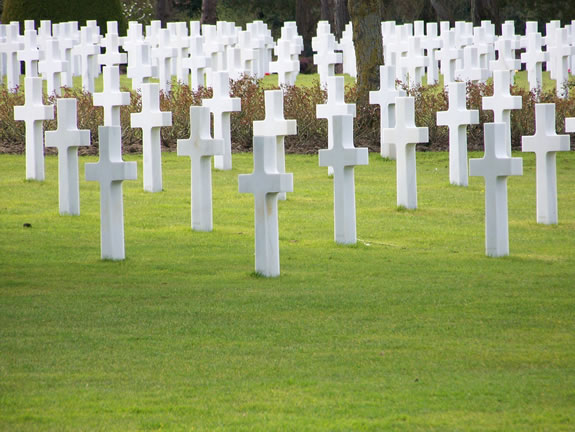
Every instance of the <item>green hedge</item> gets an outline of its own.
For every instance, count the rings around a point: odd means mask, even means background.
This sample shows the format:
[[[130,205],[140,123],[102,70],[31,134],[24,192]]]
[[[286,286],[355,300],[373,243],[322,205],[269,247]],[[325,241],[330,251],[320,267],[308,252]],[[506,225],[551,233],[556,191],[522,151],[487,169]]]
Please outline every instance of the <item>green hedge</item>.
[[[34,19],[39,26],[39,20],[50,20],[55,23],[70,21],[78,21],[83,25],[86,20],[97,20],[99,26],[102,32],[106,32],[106,21],[118,21],[120,34],[125,34],[127,24],[122,12],[122,8],[120,0],[3,0],[4,1],[1,19],[1,23],[8,23],[12,21],[21,21]]]

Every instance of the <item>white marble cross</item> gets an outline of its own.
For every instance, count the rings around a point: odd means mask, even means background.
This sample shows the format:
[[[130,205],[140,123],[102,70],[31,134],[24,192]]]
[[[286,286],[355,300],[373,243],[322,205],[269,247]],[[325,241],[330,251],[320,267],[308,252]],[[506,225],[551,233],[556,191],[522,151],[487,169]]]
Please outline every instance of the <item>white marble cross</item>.
[[[6,32],[5,36],[5,40],[0,43],[0,77],[2,76],[3,62],[5,62],[7,85],[8,90],[14,90],[19,86],[20,68],[20,63],[18,60],[18,52],[21,48],[21,43],[19,39],[19,25],[7,25],[4,27]]]
[[[442,33],[443,46],[437,53],[437,59],[440,60],[440,70],[444,77],[444,85],[455,80],[455,69],[457,60],[461,58],[461,50],[457,47],[455,39],[455,34],[454,30],[449,30],[446,34]]]
[[[513,175],[523,175],[522,158],[513,158],[507,153],[504,133],[507,126],[503,123],[485,123],[484,128],[484,137],[485,153],[483,159],[470,159],[469,164],[470,176],[482,176],[485,180],[485,237],[486,255],[495,257],[509,255],[508,216],[507,187],[507,177]]]
[[[467,110],[466,105],[466,83],[453,82],[448,84],[449,107],[447,111],[437,112],[437,126],[449,126],[449,167],[450,183],[455,185],[468,186],[467,140],[467,125],[479,123],[479,114],[478,110]]]
[[[41,181],[45,180],[44,159],[43,146],[44,148],[43,120],[50,120],[54,118],[54,107],[51,105],[43,105],[42,94],[42,78],[36,77],[27,77],[25,80],[25,105],[14,107],[14,119],[18,121],[24,121],[26,130],[25,148],[26,152],[26,179]]]
[[[457,78],[463,81],[477,81],[482,82],[486,81],[489,75],[488,70],[481,67],[479,61],[478,51],[476,47],[472,46],[468,46],[464,48],[463,55],[463,63],[461,69],[456,69],[455,73]]]
[[[415,127],[415,109],[413,97],[397,97],[395,111],[396,119],[394,128],[386,128],[382,130],[383,139],[385,143],[394,144],[396,149],[396,159],[397,205],[402,206],[408,209],[417,209],[417,203],[416,156],[416,143],[428,143],[428,127]]]
[[[253,136],[254,171],[250,174],[239,175],[239,193],[254,193],[255,211],[255,271],[267,277],[279,276],[280,272],[277,195],[282,192],[293,192],[293,175],[289,173],[278,173],[276,166],[276,141],[274,137]]]
[[[80,211],[79,181],[78,158],[78,146],[90,146],[90,130],[79,130],[77,127],[77,101],[73,98],[57,99],[57,117],[58,125],[56,131],[49,131],[45,132],[45,147],[57,147],[58,153],[59,208],[60,214],[79,215]]]
[[[102,41],[102,47],[106,49],[104,54],[98,54],[98,64],[105,66],[114,66],[127,63],[127,53],[120,53],[119,48],[119,37],[117,33],[112,33],[108,32]]]
[[[210,126],[210,110],[206,107],[190,106],[190,139],[178,139],[177,146],[177,156],[189,156],[191,160],[191,225],[193,230],[200,231],[212,231],[213,227],[212,204],[211,156],[223,154],[223,139],[211,139]]]
[[[85,163],[85,175],[87,181],[96,181],[100,183],[100,214],[101,259],[120,260],[125,259],[124,235],[124,219],[122,185],[123,180],[137,180],[137,162],[126,162],[122,160],[121,143],[121,126],[99,126],[99,161],[95,163]]]
[[[59,42],[55,39],[51,39],[45,42],[46,46],[46,50],[38,66],[39,72],[47,83],[47,91],[49,95],[55,94],[60,97],[61,93],[61,75],[65,69],[64,61],[60,57]]]
[[[425,72],[425,69],[428,64],[428,60],[421,47],[421,38],[418,36],[410,36],[408,39],[408,52],[407,56],[401,58],[399,63],[407,72],[409,86],[414,87],[422,84],[422,78]]]
[[[126,74],[132,81],[132,90],[141,90],[143,83],[148,82],[149,79],[157,75],[157,67],[152,64],[151,52],[151,48],[149,44],[145,42],[135,43],[133,47],[131,47],[128,57],[128,65]]]
[[[228,72],[214,72],[212,76],[213,88],[213,97],[210,99],[202,99],[202,105],[209,107],[214,119],[214,138],[224,140],[224,151],[222,155],[216,155],[214,158],[214,168],[224,170],[230,170],[232,166],[231,135],[231,130],[230,117],[232,112],[241,110],[241,98],[230,98],[230,86]]]
[[[72,49],[73,54],[80,59],[80,65],[82,81],[82,86],[85,91],[92,93],[94,93],[94,80],[95,78],[94,73],[96,69],[96,61],[100,51],[100,47],[92,43],[93,39],[92,30],[90,27],[83,27],[80,31],[81,42]]]
[[[334,115],[329,126],[334,137],[333,148],[319,151],[319,166],[332,166],[334,170],[333,180],[334,184],[334,237],[336,242],[342,244],[356,244],[356,217],[354,171],[355,165],[368,165],[368,148],[355,148],[353,142],[353,117],[349,115]]]
[[[38,77],[38,63],[40,59],[40,53],[38,45],[36,29],[25,30],[23,49],[19,51],[17,55],[19,61],[25,63],[25,73],[27,77]]]
[[[296,120],[286,120],[284,117],[283,90],[267,90],[265,93],[265,119],[262,121],[253,121],[253,136],[271,136],[276,138],[276,143],[277,169],[279,173],[285,173],[285,154],[284,139],[286,135],[297,135],[297,124]],[[278,193],[278,200],[286,200],[286,193]]]
[[[395,148],[393,144],[389,143],[384,143],[382,130],[385,128],[391,128],[395,126],[395,99],[399,96],[405,96],[405,91],[396,89],[395,77],[396,77],[395,65],[388,65],[386,66],[380,66],[380,89],[377,91],[370,91],[369,96],[369,100],[370,104],[376,104],[380,106],[380,152],[382,157],[395,160]]]
[[[542,64],[548,60],[549,53],[541,50],[542,42],[541,33],[528,33],[526,36],[526,51],[521,54],[521,62],[524,63],[527,71],[528,80],[531,92],[542,88]]]
[[[575,48],[569,44],[566,28],[561,28],[556,30],[554,44],[548,48],[551,61],[553,65],[554,78],[556,79],[556,93],[558,97],[564,98],[568,96],[568,88],[565,84],[568,79],[569,75],[568,71],[569,67],[570,56],[575,52]]]
[[[313,57],[314,64],[317,65],[318,72],[320,79],[320,85],[324,86],[327,85],[327,78],[335,75],[334,69],[336,64],[342,63],[342,54],[335,51],[335,38],[331,33],[329,23],[326,21],[319,21],[317,27],[317,36],[312,38],[312,49],[316,52]]]
[[[536,201],[537,223],[546,224],[558,224],[556,164],[556,151],[570,151],[570,137],[566,135],[557,135],[555,129],[555,104],[535,104],[535,113],[536,128],[535,135],[522,137],[522,152],[534,152],[536,156]]]
[[[159,85],[155,83],[142,84],[141,109],[141,113],[131,113],[131,128],[142,128],[143,164],[143,176],[144,190],[150,192],[162,192],[162,167],[161,144],[161,138],[160,127],[172,126],[172,112],[160,112],[160,102]]]
[[[182,59],[182,66],[190,70],[191,78],[191,91],[197,91],[201,87],[205,86],[205,70],[209,65],[209,61],[210,59],[203,54],[203,37],[198,35],[190,37],[189,57]]]
[[[332,136],[333,130],[329,125],[332,121],[333,116],[338,115],[350,115],[355,118],[356,114],[356,104],[345,104],[345,85],[344,78],[340,76],[330,76],[326,78],[328,98],[325,104],[320,104],[316,105],[316,117],[319,118],[328,120],[328,149],[332,149],[334,137]],[[333,168],[328,166],[328,175],[333,175]]]
[[[152,57],[157,60],[160,89],[165,93],[169,93],[171,89],[171,61],[176,55],[176,49],[171,44],[170,37],[170,33],[168,29],[161,29],[159,33],[159,45],[152,48]]]
[[[441,40],[438,36],[438,30],[437,23],[430,22],[426,24],[426,37],[422,39],[422,47],[426,50],[428,62],[427,69],[427,85],[433,85],[437,83],[439,79],[439,70],[437,57],[437,53],[441,46]]]
[[[571,117],[573,118],[565,118],[565,131],[569,133],[575,133],[575,117]]]
[[[494,113],[494,123],[506,123],[505,138],[505,147],[507,156],[511,156],[511,110],[517,109],[521,109],[522,105],[522,100],[521,96],[512,96],[510,93],[510,72],[507,70],[496,70],[493,74],[493,96],[485,97],[482,98],[482,108],[485,110],[492,110]]]
[[[270,71],[273,73],[277,73],[278,77],[278,86],[285,85],[294,85],[299,67],[299,62],[292,59],[292,55],[297,49],[293,42],[285,40],[280,40],[275,48],[275,52],[277,56],[277,60],[270,63]]]
[[[104,126],[121,126],[120,117],[120,106],[130,104],[130,92],[120,92],[119,66],[104,66],[103,91],[93,94],[93,106],[102,106],[104,110]]]

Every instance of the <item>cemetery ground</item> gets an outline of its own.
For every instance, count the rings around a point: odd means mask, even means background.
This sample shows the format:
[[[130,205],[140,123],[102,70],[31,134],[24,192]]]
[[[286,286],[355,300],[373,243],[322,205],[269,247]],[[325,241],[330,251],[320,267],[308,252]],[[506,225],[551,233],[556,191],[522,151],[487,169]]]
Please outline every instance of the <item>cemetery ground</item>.
[[[395,206],[395,163],[371,153],[369,165],[356,168],[358,245],[344,247],[333,242],[333,181],[319,165],[317,155],[287,155],[286,170],[294,173],[294,192],[279,204],[281,277],[269,279],[254,274],[253,196],[238,193],[238,174],[252,172],[252,154],[235,154],[233,171],[213,171],[214,232],[193,232],[190,227],[190,159],[163,153],[164,192],[152,194],[142,191],[142,155],[125,155],[123,159],[138,161],[139,181],[124,181],[126,261],[100,261],[98,184],[80,180],[81,216],[58,216],[57,156],[46,156],[46,182],[24,181],[24,155],[1,155],[0,194],[0,430],[438,430],[573,430],[575,419],[575,322],[573,289],[575,285],[575,155],[571,152],[557,155],[559,225],[546,226],[535,223],[535,155],[513,153],[524,158],[524,176],[509,178],[510,257],[486,258],[484,243],[484,179],[471,176],[469,188],[448,185],[448,153],[417,153],[419,208],[413,212]],[[80,179],[84,179],[84,162],[94,162],[97,157],[80,157]]]

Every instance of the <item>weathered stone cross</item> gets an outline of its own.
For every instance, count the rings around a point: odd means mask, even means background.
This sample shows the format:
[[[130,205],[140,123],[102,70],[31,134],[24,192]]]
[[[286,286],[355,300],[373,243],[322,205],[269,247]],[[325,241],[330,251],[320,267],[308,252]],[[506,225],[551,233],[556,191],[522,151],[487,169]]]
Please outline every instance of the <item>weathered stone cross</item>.
[[[507,126],[503,123],[485,123],[484,128],[485,155],[480,159],[470,159],[469,164],[470,176],[482,176],[485,180],[485,237],[486,255],[495,257],[509,255],[508,218],[507,185],[507,177],[511,175],[522,175],[522,158],[513,158],[507,153],[504,133]]]
[[[190,139],[179,139],[177,143],[177,156],[189,156],[191,160],[191,225],[193,230],[200,231],[212,231],[213,227],[212,206],[212,188],[211,165],[211,156],[223,153],[223,139],[211,139],[210,128],[210,112],[208,107],[190,106]]]
[[[142,128],[143,162],[143,174],[144,190],[151,192],[158,192],[162,191],[162,167],[161,140],[160,127],[172,126],[172,112],[160,112],[160,105],[159,84],[155,83],[142,84],[141,107],[141,113],[131,113],[131,128]]]
[[[289,173],[279,173],[276,168],[276,141],[274,137],[254,136],[253,141],[254,169],[251,174],[239,175],[239,193],[254,193],[255,209],[255,271],[267,277],[280,276],[279,244],[277,201],[277,194],[283,192],[293,192],[293,175]]]
[[[57,115],[58,125],[56,131],[49,131],[45,132],[45,147],[57,147],[58,153],[59,208],[60,214],[79,215],[80,211],[78,156],[77,152],[79,146],[90,146],[90,130],[79,130],[77,127],[77,100],[74,98],[57,99]]]
[[[537,222],[543,224],[558,224],[556,164],[556,151],[570,151],[570,137],[566,135],[557,135],[555,131],[555,104],[535,104],[535,110],[536,130],[535,135],[522,137],[522,152],[534,152],[536,156],[536,200]]]
[[[44,157],[43,149],[44,143],[43,124],[43,120],[50,120],[54,118],[54,107],[51,105],[43,105],[42,94],[42,78],[36,77],[27,77],[25,80],[25,105],[14,107],[14,119],[18,121],[24,121],[26,130],[25,148],[26,154],[26,179],[41,181],[45,180]]]
[[[120,260],[125,259],[124,235],[124,224],[122,182],[126,180],[137,180],[137,162],[126,162],[122,160],[121,145],[121,128],[117,126],[99,126],[99,151],[100,155],[98,163],[85,163],[85,173],[87,181],[96,181],[100,183],[101,246],[101,259]]]

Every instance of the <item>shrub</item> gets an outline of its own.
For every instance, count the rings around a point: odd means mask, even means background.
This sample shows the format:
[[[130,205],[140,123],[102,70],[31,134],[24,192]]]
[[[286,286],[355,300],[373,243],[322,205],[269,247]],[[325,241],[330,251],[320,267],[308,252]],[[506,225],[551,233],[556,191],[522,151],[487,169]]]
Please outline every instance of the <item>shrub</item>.
[[[285,118],[297,120],[298,135],[285,137],[285,145],[287,153],[316,153],[319,149],[327,147],[327,120],[316,118],[316,105],[326,102],[328,93],[317,84],[309,87],[283,86]],[[253,121],[265,119],[264,89],[260,81],[252,77],[246,76],[231,82],[230,89],[231,97],[241,97],[242,110],[231,114],[232,147],[234,151],[250,151],[252,147]],[[575,117],[575,89],[572,89],[571,96],[565,99],[558,98],[553,91],[534,93],[512,86],[512,94],[522,96],[523,108],[512,112],[512,147],[517,150],[521,148],[521,137],[535,134],[535,103],[556,103],[556,123],[558,133],[564,133],[564,117]],[[189,106],[202,104],[202,99],[212,98],[212,89],[202,88],[195,92],[185,85],[174,85],[170,94],[160,94],[160,110],[172,112],[172,127],[161,128],[163,151],[176,151],[178,139],[189,137]],[[428,151],[447,150],[449,145],[448,127],[436,126],[436,112],[448,110],[447,92],[438,86],[417,87],[405,89],[415,100],[417,126],[429,128],[429,143],[417,145],[419,150]],[[24,153],[25,128],[24,123],[14,121],[14,106],[24,104],[23,92],[19,90],[12,92],[0,85],[0,153]],[[103,108],[93,106],[91,94],[75,89],[64,88],[62,97],[75,97],[78,101],[78,128],[91,130],[92,147],[79,149],[81,154],[98,154],[98,126],[103,124]],[[367,147],[373,151],[380,151],[380,115],[378,105],[358,105],[354,126],[354,144],[358,147]],[[479,109],[480,124],[468,126],[468,150],[483,151],[483,124],[493,121],[493,113],[481,109],[481,98],[493,94],[493,84],[467,83],[468,109]],[[132,92],[131,105],[120,108],[124,152],[141,152],[141,130],[130,128],[130,114],[141,110],[140,93]],[[356,99],[355,86],[347,86],[345,90],[345,99],[349,104]],[[45,130],[56,129],[56,120],[45,121]],[[54,97],[45,99],[45,103],[55,103]],[[571,135],[571,144],[575,149],[575,135]],[[52,148],[48,153],[56,151]]]

